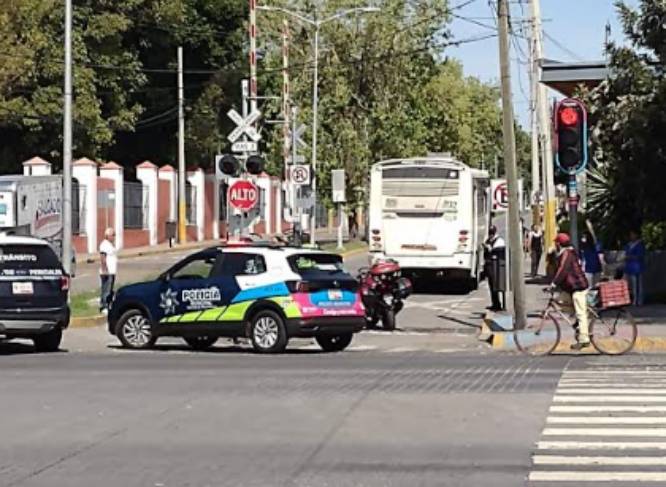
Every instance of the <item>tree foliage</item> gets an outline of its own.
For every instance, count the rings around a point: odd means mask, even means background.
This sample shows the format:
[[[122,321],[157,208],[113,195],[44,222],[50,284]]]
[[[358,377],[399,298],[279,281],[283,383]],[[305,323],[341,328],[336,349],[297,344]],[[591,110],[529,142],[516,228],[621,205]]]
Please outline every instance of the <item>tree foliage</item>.
[[[642,0],[636,10],[622,3],[617,5],[629,46],[609,45],[610,75],[596,90],[584,94],[590,107],[590,120],[593,128],[592,137],[596,166],[591,170],[590,211],[596,224],[600,226],[610,241],[623,240],[630,229],[638,229],[645,223],[666,221],[666,207],[663,196],[663,181],[666,176],[666,115],[663,109],[666,103],[666,83],[664,68],[666,61],[666,3],[656,0]]]

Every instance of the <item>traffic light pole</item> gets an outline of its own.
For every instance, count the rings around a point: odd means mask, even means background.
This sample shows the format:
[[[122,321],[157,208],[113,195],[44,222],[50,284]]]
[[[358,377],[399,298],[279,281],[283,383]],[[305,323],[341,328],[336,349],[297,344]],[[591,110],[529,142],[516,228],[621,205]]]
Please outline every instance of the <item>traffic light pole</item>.
[[[513,294],[513,308],[515,319],[514,325],[516,329],[524,329],[526,322],[525,299],[525,285],[523,275],[522,241],[519,210],[519,189],[518,185],[513,110],[512,102],[509,48],[508,0],[498,0],[499,28],[499,44],[502,105],[504,157],[508,189],[508,224],[509,232],[508,236],[511,268],[510,266]]]
[[[570,236],[575,249],[579,251],[578,224],[577,218],[578,214],[578,202],[577,179],[576,174],[570,174],[568,184],[568,199],[569,207],[570,229]]]

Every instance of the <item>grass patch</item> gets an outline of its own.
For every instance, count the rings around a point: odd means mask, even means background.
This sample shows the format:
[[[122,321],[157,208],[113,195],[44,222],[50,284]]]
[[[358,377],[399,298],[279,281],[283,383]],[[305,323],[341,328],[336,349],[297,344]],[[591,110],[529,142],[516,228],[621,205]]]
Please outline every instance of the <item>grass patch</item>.
[[[72,317],[91,317],[99,314],[99,306],[98,302],[99,298],[99,291],[91,291],[71,295],[70,309]]]

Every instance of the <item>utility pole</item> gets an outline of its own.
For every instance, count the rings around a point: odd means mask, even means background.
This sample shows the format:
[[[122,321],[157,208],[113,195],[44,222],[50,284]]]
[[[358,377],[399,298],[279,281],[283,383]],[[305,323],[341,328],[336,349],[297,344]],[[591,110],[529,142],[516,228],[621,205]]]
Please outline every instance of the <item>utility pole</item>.
[[[515,329],[523,329],[526,323],[525,300],[525,286],[523,276],[523,265],[520,220],[519,212],[520,208],[515,145],[514,120],[512,102],[509,47],[509,37],[508,0],[498,0],[500,72],[502,101],[504,158],[509,196],[508,201],[509,256],[513,295],[515,322]]]
[[[312,213],[310,217],[310,244],[315,245],[316,241],[315,232],[316,228],[317,198],[317,146],[318,124],[318,71],[319,49],[319,39],[320,23],[315,20],[314,39],[314,63],[313,86],[313,104],[312,151],[311,176],[312,180],[311,184],[312,192]]]
[[[186,190],[185,151],[185,131],[184,108],[184,90],[183,67],[183,52],[182,47],[178,47],[178,126],[179,130],[178,141],[178,240],[181,245],[187,242],[186,226]]]
[[[298,108],[294,105],[291,109],[292,113],[291,145],[292,157],[292,164],[296,164],[297,158],[297,137],[298,115]],[[302,227],[303,213],[302,208],[299,203],[296,212],[298,221],[295,227],[294,236],[296,240],[296,245],[302,245]],[[302,196],[302,186],[298,185],[299,186],[294,186],[290,178],[289,181],[289,185],[293,196],[292,202],[297,203]],[[296,204],[292,208],[292,213],[294,211]]]
[[[530,34],[531,36],[529,44],[529,60],[528,64],[530,85],[530,114],[531,136],[531,179],[532,187],[531,196],[532,224],[541,224],[539,208],[539,196],[541,192],[540,164],[539,145],[539,129],[537,117],[537,94],[539,83],[538,75],[539,71],[538,63],[535,54],[535,41],[536,31],[533,24],[531,25]]]
[[[62,249],[62,261],[65,273],[70,274],[73,254],[72,249],[72,95],[72,0],[65,0],[65,47],[64,95],[63,146],[63,224]]]
[[[556,232],[556,220],[555,215],[557,203],[554,180],[554,163],[551,136],[551,119],[549,112],[546,87],[538,82],[537,87],[537,115],[541,146],[542,162],[542,169],[544,181],[543,187],[544,205],[544,236],[547,250],[552,247]],[[544,58],[543,49],[540,4],[540,0],[531,0],[532,27],[534,35],[534,55],[537,68]],[[535,76],[539,74],[537,69]]]
[[[295,214],[294,201],[294,192],[290,182],[289,173],[289,162],[290,150],[293,140],[294,134],[290,134],[291,113],[292,109],[290,103],[289,57],[289,39],[290,35],[289,28],[289,23],[287,19],[283,19],[283,43],[282,47],[283,61],[283,82],[282,109],[284,121],[283,130],[283,148],[284,170],[284,181],[287,188],[286,194],[289,201],[289,209],[292,220]],[[295,158],[292,162],[295,163]]]

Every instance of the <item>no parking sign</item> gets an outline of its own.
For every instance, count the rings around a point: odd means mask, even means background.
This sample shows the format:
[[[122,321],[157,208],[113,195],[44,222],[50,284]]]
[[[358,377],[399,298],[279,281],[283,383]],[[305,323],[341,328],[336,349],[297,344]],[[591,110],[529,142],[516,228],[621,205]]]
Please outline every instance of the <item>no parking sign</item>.
[[[507,180],[505,179],[491,179],[490,195],[491,199],[492,211],[497,212],[505,212],[508,208],[509,196]],[[518,182],[519,190],[519,202],[520,208],[522,211],[523,191],[523,181],[521,178]]]

